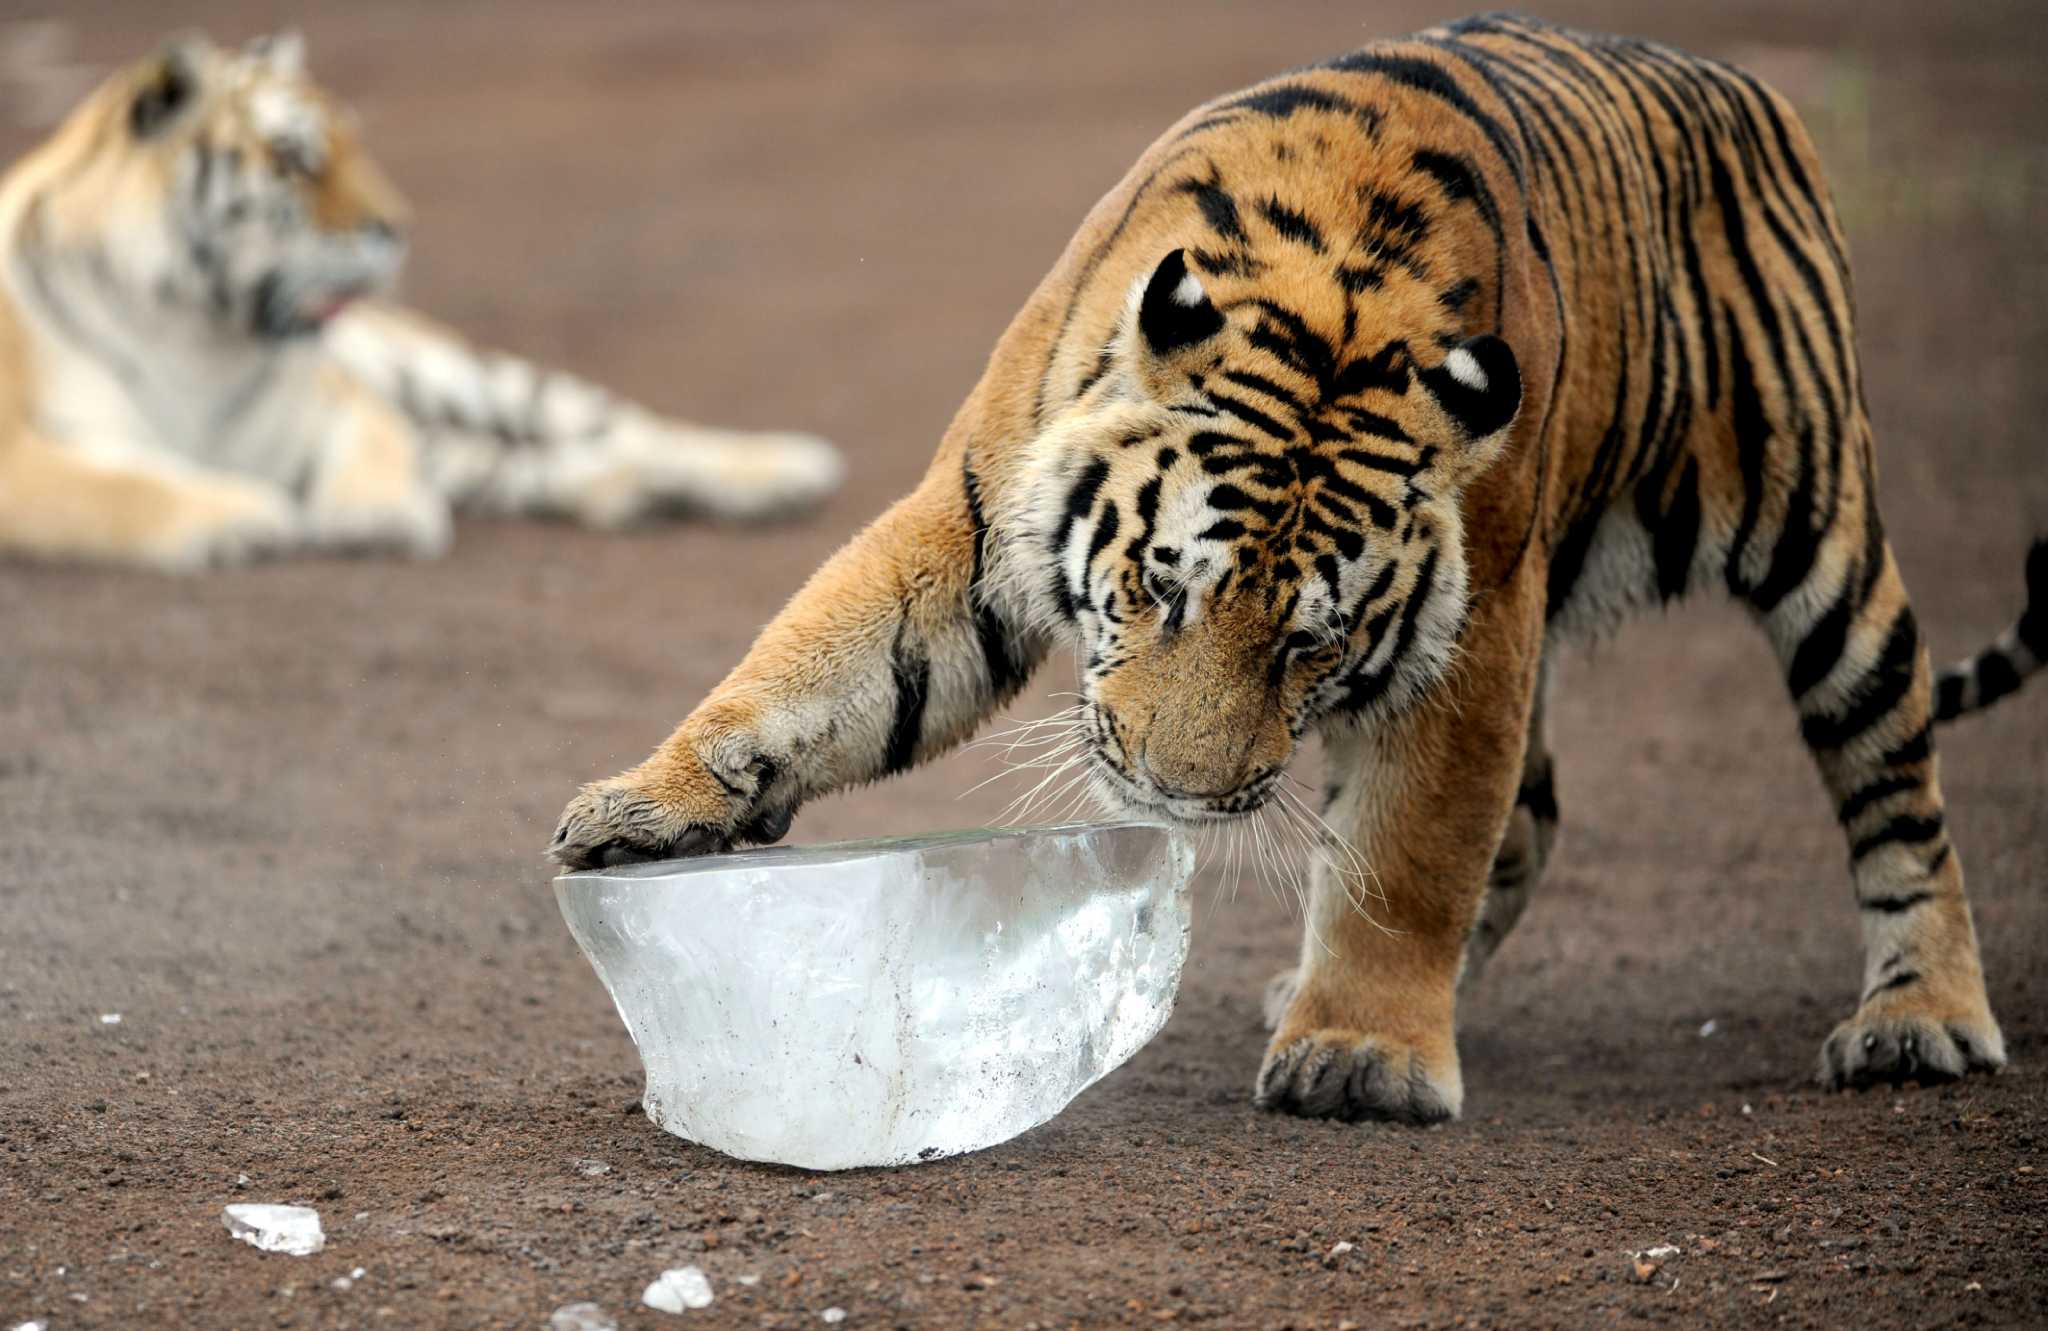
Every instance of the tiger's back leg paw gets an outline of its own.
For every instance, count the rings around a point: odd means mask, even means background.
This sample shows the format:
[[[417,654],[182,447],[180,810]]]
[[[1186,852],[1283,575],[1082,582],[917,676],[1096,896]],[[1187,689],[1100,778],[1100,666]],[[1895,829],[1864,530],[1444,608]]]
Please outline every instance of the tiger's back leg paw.
[[[1994,1073],[2005,1067],[2006,1055],[2002,1033],[1986,1008],[1951,1010],[1934,1003],[1884,1003],[1881,995],[1835,1028],[1823,1045],[1818,1070],[1819,1082],[1833,1090],[1916,1082],[1924,1085],[1952,1081],[1973,1073]]]

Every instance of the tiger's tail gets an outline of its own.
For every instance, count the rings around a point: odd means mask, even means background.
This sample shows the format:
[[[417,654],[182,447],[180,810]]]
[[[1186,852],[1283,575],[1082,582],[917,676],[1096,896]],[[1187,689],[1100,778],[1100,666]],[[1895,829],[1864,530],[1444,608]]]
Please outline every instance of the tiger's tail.
[[[1988,648],[1938,673],[1935,680],[1934,720],[1947,722],[1985,708],[2019,689],[2028,677],[2048,663],[2048,536],[2033,542],[2026,563],[2027,606],[2017,621]]]
[[[751,433],[694,425],[662,416],[567,373],[480,348],[412,312],[375,304],[352,307],[330,326],[326,343],[345,368],[376,391],[415,426],[428,479],[459,508],[490,513],[563,517],[606,529],[679,513],[751,520],[809,507],[834,491],[846,469],[836,448],[812,436],[795,432]]]

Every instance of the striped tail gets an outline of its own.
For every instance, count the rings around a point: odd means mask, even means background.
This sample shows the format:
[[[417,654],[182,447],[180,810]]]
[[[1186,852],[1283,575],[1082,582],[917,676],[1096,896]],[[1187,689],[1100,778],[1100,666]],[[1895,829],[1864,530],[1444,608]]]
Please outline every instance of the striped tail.
[[[1946,722],[1985,708],[2019,689],[2026,679],[2048,662],[2048,536],[2034,541],[2026,563],[2027,606],[2018,621],[1985,650],[1939,673],[1935,681],[1934,720]]]

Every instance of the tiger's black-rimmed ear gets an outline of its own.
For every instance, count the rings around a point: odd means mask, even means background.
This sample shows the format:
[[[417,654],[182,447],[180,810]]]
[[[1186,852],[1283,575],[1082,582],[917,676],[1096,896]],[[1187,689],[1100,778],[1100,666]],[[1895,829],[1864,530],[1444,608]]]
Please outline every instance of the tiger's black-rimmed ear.
[[[198,57],[188,42],[169,43],[144,78],[129,105],[129,124],[131,132],[138,140],[151,138],[163,133],[196,99],[200,78]]]
[[[1517,361],[1511,348],[1499,337],[1487,334],[1470,338],[1452,348],[1437,366],[1419,371],[1419,378],[1444,410],[1472,441],[1484,440],[1501,432],[1512,422],[1520,406],[1522,387]]]
[[[1211,301],[1198,278],[1188,269],[1184,249],[1175,249],[1162,259],[1147,282],[1139,307],[1138,326],[1147,349],[1156,356],[1166,356],[1202,343],[1223,330],[1224,317]]]
[[[303,36],[297,29],[287,28],[276,33],[253,38],[244,46],[245,54],[265,64],[273,73],[286,78],[296,78],[305,72],[306,47]]]

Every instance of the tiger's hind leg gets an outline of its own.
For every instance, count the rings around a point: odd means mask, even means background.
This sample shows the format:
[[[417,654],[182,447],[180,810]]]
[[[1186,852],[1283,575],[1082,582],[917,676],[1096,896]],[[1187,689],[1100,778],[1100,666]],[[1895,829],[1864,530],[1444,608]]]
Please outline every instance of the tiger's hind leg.
[[[1772,578],[1749,583],[1736,568],[1730,580],[1756,607],[1785,665],[1806,741],[1833,799],[1847,843],[1865,953],[1859,1007],[1825,1040],[1818,1072],[1831,1087],[1946,1080],[2005,1064],[2004,1038],[1990,1012],[1960,862],[1948,835],[1933,743],[1929,663],[1897,567],[1872,510],[1864,522],[1839,522],[1804,576],[1765,605]]]

